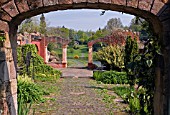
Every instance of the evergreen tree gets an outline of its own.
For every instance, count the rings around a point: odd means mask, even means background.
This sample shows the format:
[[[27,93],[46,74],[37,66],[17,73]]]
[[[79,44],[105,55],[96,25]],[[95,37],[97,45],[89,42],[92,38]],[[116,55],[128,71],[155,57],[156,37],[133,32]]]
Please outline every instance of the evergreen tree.
[[[40,18],[40,30],[39,30],[41,34],[44,34],[45,35],[47,31],[46,28],[46,23],[44,14],[42,14]]]
[[[125,51],[125,55],[124,59],[125,69],[128,74],[129,83],[131,86],[135,84],[135,79],[133,75],[133,73],[131,69],[132,67],[133,69],[133,65],[135,64],[133,64],[135,60],[134,61],[135,55],[139,54],[138,53],[138,47],[136,37],[133,41],[131,37],[132,36],[128,36],[126,40]]]

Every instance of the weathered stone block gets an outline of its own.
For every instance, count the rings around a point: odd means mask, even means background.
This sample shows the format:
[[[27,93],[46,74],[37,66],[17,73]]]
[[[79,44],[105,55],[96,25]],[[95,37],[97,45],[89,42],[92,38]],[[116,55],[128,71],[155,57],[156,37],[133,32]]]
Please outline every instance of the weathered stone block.
[[[139,2],[138,8],[140,8],[138,9],[149,11],[151,7],[152,1],[150,0],[142,0],[140,1]]]
[[[109,4],[107,3],[112,3],[112,1],[110,0],[99,0],[100,3],[104,3]]]
[[[14,63],[14,61],[11,61],[8,67],[9,67],[10,73],[10,79],[16,79],[17,74],[16,73],[16,69]]]
[[[49,6],[58,4],[58,0],[45,0],[43,1],[44,5],[45,6]]]
[[[5,12],[2,10],[0,10],[0,19],[8,21],[11,21],[12,18]]]
[[[0,6],[10,1],[11,0],[0,0]]]
[[[0,98],[0,110],[2,110],[1,113],[1,115],[8,115],[8,110],[7,99],[5,98]]]
[[[10,92],[13,96],[14,95],[17,93],[17,80],[15,79],[11,79],[10,82]]]
[[[155,1],[151,10],[152,13],[156,15],[158,14],[165,5],[165,4],[161,2]]]
[[[87,0],[73,0],[73,3],[83,3],[87,2]]]
[[[15,2],[20,12],[20,13],[28,11],[29,9],[27,2],[27,0],[15,0]]]
[[[74,2],[71,0],[59,0],[59,4],[72,4]]]
[[[4,43],[4,47],[7,48],[11,48],[11,45],[8,32],[5,32],[5,37],[6,39]]]
[[[14,3],[14,1],[11,1],[7,3],[2,6],[3,9],[7,12],[8,12],[9,15],[13,17],[15,17],[18,13],[19,15],[19,13]]]
[[[127,6],[128,6],[132,7],[137,8],[138,4],[138,0],[127,0]]]
[[[28,0],[27,2],[30,9],[32,10],[36,9],[40,7],[44,7],[43,6],[42,0]]]
[[[0,30],[3,31],[8,32],[9,31],[9,27],[8,23],[0,20]]]
[[[88,3],[98,3],[98,0],[88,0]]]
[[[121,5],[126,5],[126,0],[112,0],[112,4]]]
[[[6,54],[6,60],[8,61],[12,61],[12,49],[10,48],[6,48],[5,52]]]

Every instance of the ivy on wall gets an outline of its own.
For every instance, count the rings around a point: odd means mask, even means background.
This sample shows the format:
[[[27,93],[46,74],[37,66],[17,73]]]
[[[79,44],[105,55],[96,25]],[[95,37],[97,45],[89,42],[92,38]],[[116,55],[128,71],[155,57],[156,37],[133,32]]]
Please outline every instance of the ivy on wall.
[[[40,73],[48,75],[46,76],[51,75],[55,75],[59,77],[61,74],[62,73],[57,70],[55,70],[51,67],[45,64],[44,63],[43,58],[37,54],[37,49],[35,45],[31,44],[27,44],[23,46],[17,48],[17,57],[18,55],[17,61],[18,63],[17,64],[19,68],[21,68],[19,72],[19,74],[26,74],[30,76],[33,74],[38,74]],[[31,55],[30,60],[27,59],[28,56],[27,56],[30,51],[31,53]],[[28,63],[27,61],[30,61],[29,67],[27,70],[27,63]]]
[[[140,89],[144,90],[139,94],[140,104],[140,109],[137,113],[142,115],[147,114],[147,115],[151,115],[154,113],[153,104],[154,93],[155,85],[155,81],[156,73],[155,69],[157,65],[157,61],[159,56],[161,56],[161,46],[158,41],[159,41],[158,37],[156,37],[153,33],[151,26],[147,23],[145,22],[143,26],[145,26],[144,27],[148,33],[148,39],[145,44],[142,54],[136,53],[132,54],[134,55],[128,58],[125,58],[126,68],[127,73],[129,77],[129,82],[131,86],[135,85],[136,83],[137,87],[138,85],[137,90]],[[127,50],[131,50],[131,53],[133,49],[126,49],[125,51],[125,55],[129,55],[129,51]],[[130,44],[132,48],[132,46],[134,44]],[[128,40],[127,42],[129,42]]]

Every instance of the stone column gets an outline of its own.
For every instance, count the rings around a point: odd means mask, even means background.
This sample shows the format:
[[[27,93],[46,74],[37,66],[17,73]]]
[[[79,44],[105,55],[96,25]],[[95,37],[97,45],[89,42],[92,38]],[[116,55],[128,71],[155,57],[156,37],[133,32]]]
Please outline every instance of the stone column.
[[[10,40],[9,39],[9,35],[6,31],[5,35],[6,39],[2,46],[1,44],[0,51],[0,115],[9,115],[7,114],[13,115],[17,115],[17,88],[16,71],[16,67],[14,62],[16,57],[15,58],[16,46],[15,48],[17,42],[16,39]],[[13,43],[13,48],[10,44],[14,42],[16,43],[14,45]]]
[[[67,66],[67,45],[63,45],[62,48],[62,63],[64,68],[68,67]]]
[[[92,46],[88,46],[89,50],[88,55],[88,68],[91,69],[93,65],[93,56],[92,52],[93,54],[93,50]]]

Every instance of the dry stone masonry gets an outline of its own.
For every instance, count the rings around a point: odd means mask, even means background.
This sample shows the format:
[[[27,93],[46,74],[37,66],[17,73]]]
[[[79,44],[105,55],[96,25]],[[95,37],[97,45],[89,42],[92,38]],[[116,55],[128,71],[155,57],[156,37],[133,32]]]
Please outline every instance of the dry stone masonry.
[[[16,67],[16,51],[17,41],[16,39],[17,27],[24,19],[43,13],[52,11],[72,9],[80,9],[84,8],[95,9],[99,9],[117,11],[131,14],[139,16],[148,20],[153,27],[154,31],[158,35],[160,39],[160,43],[161,43],[163,47],[162,51],[163,51],[164,64],[158,64],[157,71],[155,95],[154,107],[155,109],[155,115],[168,115],[170,112],[169,108],[170,104],[170,70],[170,39],[170,0],[0,0],[0,31],[4,32],[5,36],[6,36],[6,40],[3,44],[0,49],[0,114],[5,115],[9,114],[13,115],[17,115],[17,96]]]

